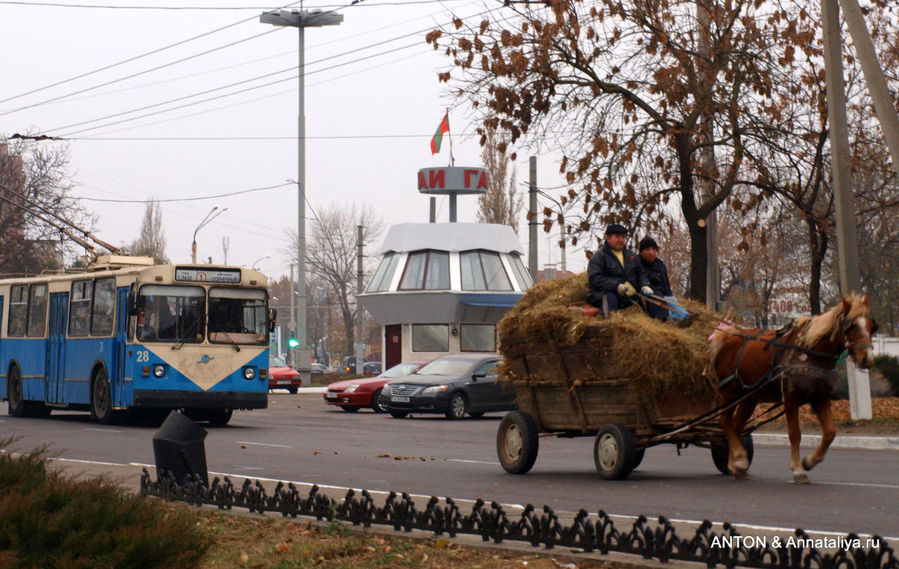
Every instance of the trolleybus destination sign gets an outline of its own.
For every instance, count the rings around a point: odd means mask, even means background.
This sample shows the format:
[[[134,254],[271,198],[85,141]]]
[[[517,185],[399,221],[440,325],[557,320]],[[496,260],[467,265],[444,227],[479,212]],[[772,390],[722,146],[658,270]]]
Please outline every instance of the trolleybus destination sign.
[[[239,269],[203,269],[176,267],[175,272],[175,281],[226,283],[240,283],[241,277]]]

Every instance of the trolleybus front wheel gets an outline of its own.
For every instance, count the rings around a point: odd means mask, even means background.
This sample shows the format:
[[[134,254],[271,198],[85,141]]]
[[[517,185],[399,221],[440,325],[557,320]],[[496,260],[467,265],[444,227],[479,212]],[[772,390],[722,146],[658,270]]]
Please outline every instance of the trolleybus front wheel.
[[[528,472],[535,463],[539,448],[539,442],[537,426],[535,421],[531,415],[523,411],[515,410],[507,413],[501,422],[498,429],[496,443],[498,457],[503,468],[508,472],[514,474],[523,474]]]
[[[714,464],[720,473],[727,475],[732,474],[728,468],[729,458],[729,448],[727,442],[724,441],[718,444],[713,444],[711,448],[711,453]],[[754,453],[754,443],[751,434],[745,434],[740,439],[741,443],[746,451],[749,465],[751,465]]]
[[[632,432],[625,426],[618,424],[607,424],[601,428],[596,437],[594,445],[594,461],[597,469],[602,477],[611,480],[620,480],[626,478],[634,468],[636,464],[636,455],[635,444]]]
[[[91,397],[90,402],[91,416],[101,424],[112,424],[114,421],[114,412],[112,407],[111,392],[108,376],[105,370],[101,367],[95,373],[91,383]]]
[[[205,418],[211,426],[219,427],[227,425],[232,418],[233,410],[229,408],[222,409],[209,409],[205,411]]]

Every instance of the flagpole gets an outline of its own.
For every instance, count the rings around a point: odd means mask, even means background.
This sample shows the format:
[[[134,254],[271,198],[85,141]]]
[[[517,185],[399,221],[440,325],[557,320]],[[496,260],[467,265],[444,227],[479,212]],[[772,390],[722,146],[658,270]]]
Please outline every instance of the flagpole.
[[[452,140],[451,128],[449,128],[447,133],[449,138],[450,148],[450,161],[449,166],[454,166],[454,160]],[[446,114],[449,127],[448,115],[449,109],[450,108],[446,108]]]

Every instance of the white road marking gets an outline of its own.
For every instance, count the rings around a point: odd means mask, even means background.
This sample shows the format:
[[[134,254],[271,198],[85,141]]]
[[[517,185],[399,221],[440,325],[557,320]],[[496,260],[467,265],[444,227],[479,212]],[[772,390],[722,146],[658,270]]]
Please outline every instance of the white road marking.
[[[899,485],[880,484],[866,483],[844,482],[827,482],[813,481],[813,484],[847,486],[867,487],[874,488],[896,489],[899,490]],[[789,482],[793,482],[791,479]]]
[[[269,447],[282,448],[292,448],[291,446],[287,445],[274,444],[243,441],[236,441],[240,444]]]
[[[62,462],[89,464],[108,466],[125,466],[124,464],[118,463],[98,461],[86,460],[63,458],[51,458],[51,460]]]
[[[481,461],[477,460],[455,459],[446,459],[446,462],[456,462],[461,463],[480,464],[491,465],[496,466],[501,464],[495,461]]]
[[[85,428],[85,430],[90,431],[100,432],[107,433],[119,433],[124,432],[121,430],[113,429],[91,428],[87,427],[89,428]]]

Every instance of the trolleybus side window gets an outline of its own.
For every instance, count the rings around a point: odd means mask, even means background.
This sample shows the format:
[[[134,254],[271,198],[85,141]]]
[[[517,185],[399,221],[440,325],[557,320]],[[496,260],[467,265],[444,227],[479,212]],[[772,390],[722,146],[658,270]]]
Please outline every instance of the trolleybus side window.
[[[83,337],[88,335],[90,319],[91,295],[91,281],[86,280],[82,281],[76,281],[72,283],[68,336],[71,337]]]
[[[209,293],[209,330],[211,342],[263,344],[267,342],[266,298],[264,290],[212,288]]]
[[[28,323],[27,336],[32,337],[40,337],[44,336],[46,328],[46,320],[48,300],[46,283],[32,284],[29,296]]]
[[[7,335],[10,337],[21,337],[25,336],[27,317],[27,285],[20,285],[11,287],[9,315]]]
[[[113,329],[116,293],[115,282],[115,278],[107,278],[105,279],[99,279],[94,282],[94,298],[91,322],[91,336],[107,336],[111,334]]]
[[[205,315],[205,292],[203,288],[193,286],[145,285],[140,288],[137,304],[138,310],[137,337],[138,341],[159,341],[197,343],[203,340],[202,325]]]

